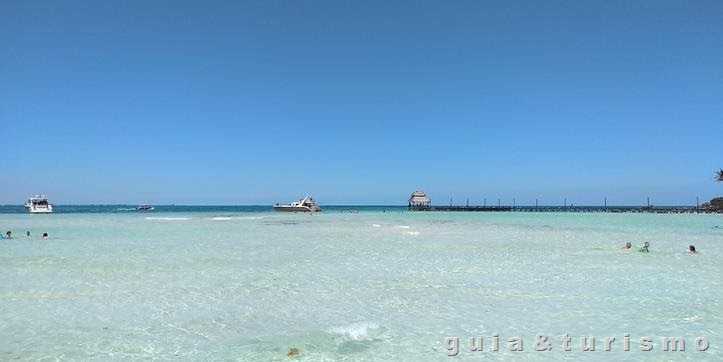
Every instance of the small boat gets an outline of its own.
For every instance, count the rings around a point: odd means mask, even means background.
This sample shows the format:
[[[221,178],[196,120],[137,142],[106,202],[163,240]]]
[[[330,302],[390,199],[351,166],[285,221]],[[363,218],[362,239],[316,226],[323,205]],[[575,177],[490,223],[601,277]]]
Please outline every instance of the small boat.
[[[318,204],[308,195],[298,201],[295,201],[289,204],[276,204],[272,207],[275,211],[298,212],[317,212],[322,211]]]
[[[44,194],[38,194],[28,200],[25,205],[26,210],[30,213],[53,213],[53,206],[48,201]]]
[[[145,205],[141,205],[135,208],[137,209],[134,210],[139,211],[153,211],[154,209],[155,208],[151,205],[147,205],[147,204]]]

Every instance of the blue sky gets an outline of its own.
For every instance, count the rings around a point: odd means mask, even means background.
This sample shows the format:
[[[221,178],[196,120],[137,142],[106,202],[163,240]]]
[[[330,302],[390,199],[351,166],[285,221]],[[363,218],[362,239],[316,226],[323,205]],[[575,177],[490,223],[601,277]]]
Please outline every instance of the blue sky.
[[[0,3],[0,133],[2,140],[0,203],[20,204],[32,193],[45,192],[55,203],[262,204],[288,201],[310,191],[324,204],[404,204],[410,192],[422,188],[438,203],[503,199],[503,203],[534,204],[535,197],[545,204],[595,204],[640,205],[649,196],[658,205],[689,204],[723,194],[723,185],[713,182],[713,172],[723,165],[723,2],[717,1],[228,1],[11,1]]]

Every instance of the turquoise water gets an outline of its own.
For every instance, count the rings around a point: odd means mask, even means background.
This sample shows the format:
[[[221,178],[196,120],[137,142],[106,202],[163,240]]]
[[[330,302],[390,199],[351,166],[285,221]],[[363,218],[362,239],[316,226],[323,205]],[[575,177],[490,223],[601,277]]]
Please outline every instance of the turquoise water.
[[[30,359],[69,360],[148,359],[281,361],[298,360],[402,360],[406,361],[503,359],[556,360],[604,359],[637,360],[723,360],[723,215],[524,213],[412,213],[390,208],[385,214],[373,208],[356,213],[340,212],[343,208],[320,214],[290,214],[238,209],[141,213],[130,212],[64,213],[50,215],[0,214],[0,229],[13,231],[14,240],[0,240],[0,360]],[[684,337],[686,352],[662,352],[662,337]],[[651,241],[651,253],[626,252],[618,249],[627,239],[636,244]],[[548,333],[553,350],[541,353],[532,349],[536,333]],[[458,356],[448,358],[444,343],[446,337],[460,337]],[[580,336],[597,338],[595,352],[580,351]],[[483,337],[485,352],[470,352],[467,337]],[[508,338],[522,337],[523,352],[508,351]],[[651,337],[654,350],[645,353],[638,348],[640,337]],[[692,342],[698,337],[706,337],[710,348],[699,353]],[[569,333],[571,352],[562,352],[560,337]],[[499,333],[500,351],[491,351],[492,333]],[[623,333],[630,333],[630,351],[622,351]],[[604,351],[604,337],[615,337],[611,352]],[[701,253],[693,256],[683,252],[692,243]],[[299,349],[298,356],[286,356],[291,346]]]

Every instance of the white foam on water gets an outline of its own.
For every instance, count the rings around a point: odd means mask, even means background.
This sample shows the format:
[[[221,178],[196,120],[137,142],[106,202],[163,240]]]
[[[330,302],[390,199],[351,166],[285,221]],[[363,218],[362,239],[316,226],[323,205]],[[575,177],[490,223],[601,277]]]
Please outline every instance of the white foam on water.
[[[210,220],[219,221],[240,220],[258,220],[266,218],[265,216],[244,216],[240,217],[222,216],[219,216],[215,217],[211,217],[207,219]]]
[[[411,227],[407,225],[398,225],[395,227],[403,229],[408,229]]]
[[[382,226],[379,224],[372,224],[372,227],[377,227],[377,228]]]
[[[407,231],[409,232],[405,232],[405,234],[410,235],[417,235],[421,234],[417,231]]]
[[[149,220],[190,220],[190,218],[186,217],[147,217],[144,219]]]
[[[369,333],[380,328],[378,324],[371,322],[360,322],[358,323],[354,323],[344,326],[335,327],[330,329],[329,332],[335,334],[339,334],[347,337],[352,340],[358,341],[363,340],[368,340],[372,339]]]

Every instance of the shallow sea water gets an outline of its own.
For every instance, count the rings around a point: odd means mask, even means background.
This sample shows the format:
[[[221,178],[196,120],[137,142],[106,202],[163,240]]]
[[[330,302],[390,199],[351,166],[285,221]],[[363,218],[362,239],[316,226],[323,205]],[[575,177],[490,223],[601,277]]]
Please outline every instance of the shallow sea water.
[[[397,211],[348,213],[336,211],[312,215],[258,212],[81,213],[44,215],[0,214],[0,229],[13,231],[13,240],[0,240],[0,360],[96,360],[161,359],[271,361],[380,360],[388,361],[491,360],[723,360],[723,215],[524,213],[419,213]],[[685,337],[685,352],[662,351],[662,337]],[[651,253],[627,252],[619,248],[627,239],[636,244],[651,241]],[[546,333],[553,347],[549,352],[534,351],[535,334]],[[448,358],[444,343],[446,337],[459,337],[459,353]],[[483,337],[484,352],[470,352],[467,337]],[[595,351],[581,352],[580,337],[596,337]],[[508,351],[509,337],[522,337],[523,352]],[[654,350],[646,353],[639,348],[640,337],[651,337]],[[710,344],[705,352],[696,351],[693,341],[704,336]],[[570,352],[562,351],[560,339],[565,332],[571,336]],[[615,337],[611,352],[604,351],[604,337]],[[499,333],[499,351],[491,351],[493,333]],[[630,351],[623,351],[624,332],[630,334]],[[683,252],[692,243],[701,253],[693,256]],[[298,356],[286,356],[291,347],[298,347]]]

